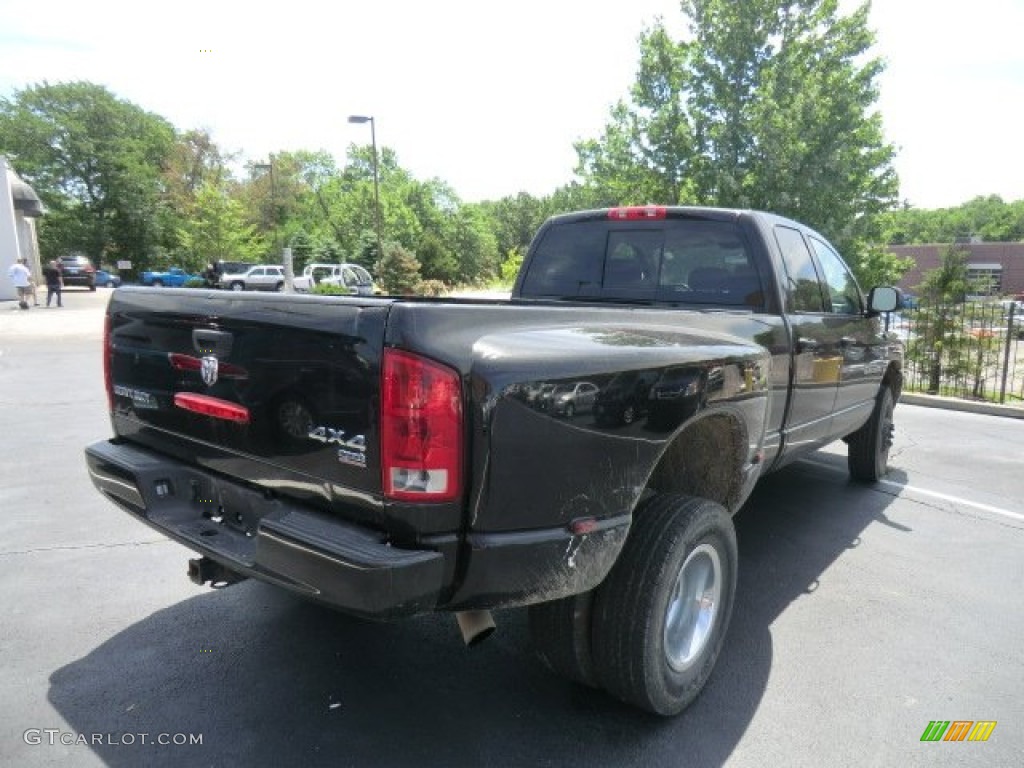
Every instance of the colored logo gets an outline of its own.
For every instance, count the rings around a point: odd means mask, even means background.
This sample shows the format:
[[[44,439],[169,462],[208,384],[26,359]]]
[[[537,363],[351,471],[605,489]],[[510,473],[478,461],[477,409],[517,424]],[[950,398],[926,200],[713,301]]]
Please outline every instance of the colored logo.
[[[988,741],[998,721],[930,721],[921,737],[921,741],[933,742],[938,741]]]

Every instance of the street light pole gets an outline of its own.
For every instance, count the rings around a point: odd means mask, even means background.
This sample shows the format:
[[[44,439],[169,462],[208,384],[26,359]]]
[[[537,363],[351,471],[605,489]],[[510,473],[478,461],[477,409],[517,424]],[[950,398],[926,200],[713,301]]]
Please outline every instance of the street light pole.
[[[272,154],[268,164],[254,164],[255,169],[269,171],[271,187],[271,197],[273,222],[273,241],[275,253],[280,246],[278,227],[278,210],[276,202],[276,185],[273,160]],[[291,248],[283,248],[278,256],[282,259],[285,275],[285,291],[290,293],[294,291],[294,273]]]
[[[355,115],[351,115],[347,118],[349,123],[358,124],[363,124],[369,121],[371,128],[371,137],[373,156],[374,189],[375,211],[375,218],[376,234],[378,249],[378,263],[384,256],[383,252],[381,222],[381,216],[379,196],[379,181],[378,158],[375,136],[375,121],[373,116]]]
[[[276,189],[273,160],[271,156],[270,162],[263,164],[254,164],[253,167],[258,170],[269,171],[271,193],[271,207],[274,249],[278,248],[277,220]]]

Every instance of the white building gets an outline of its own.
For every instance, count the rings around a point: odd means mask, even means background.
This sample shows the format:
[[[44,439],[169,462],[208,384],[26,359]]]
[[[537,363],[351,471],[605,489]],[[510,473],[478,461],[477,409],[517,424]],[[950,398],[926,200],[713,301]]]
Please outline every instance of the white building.
[[[0,156],[0,300],[15,300],[18,294],[6,272],[20,258],[25,258],[37,282],[41,283],[41,266],[36,234],[35,219],[42,215],[44,211],[41,201],[33,189],[16,174],[4,156]]]

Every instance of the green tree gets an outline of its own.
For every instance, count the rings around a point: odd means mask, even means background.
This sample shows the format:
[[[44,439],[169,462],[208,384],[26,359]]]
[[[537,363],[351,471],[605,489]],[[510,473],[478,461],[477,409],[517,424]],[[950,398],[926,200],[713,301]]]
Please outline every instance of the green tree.
[[[951,244],[944,252],[940,266],[925,273],[918,289],[921,301],[920,309],[915,316],[915,336],[907,346],[907,355],[911,361],[928,373],[927,392],[934,394],[939,393],[943,377],[961,375],[966,372],[968,362],[963,353],[966,346],[966,334],[963,319],[965,297],[970,288],[967,263],[969,251]]]
[[[515,196],[507,196],[495,202],[488,202],[481,205],[489,216],[491,229],[494,233],[498,252],[502,258],[506,258],[514,251],[525,252],[540,226],[550,214],[550,201],[535,197],[525,192],[521,192]]]
[[[641,36],[639,70],[628,100],[615,106],[601,138],[577,143],[578,175],[601,204],[690,203],[771,210],[801,220],[826,234],[857,269],[868,245],[879,238],[877,216],[894,204],[898,181],[891,165],[894,149],[884,141],[880,116],[875,107],[881,62],[869,54],[874,38],[867,25],[867,3],[845,17],[838,12],[838,0],[683,0],[681,7],[691,30],[686,40],[674,41],[660,21]]]
[[[385,254],[380,263],[378,274],[383,290],[387,293],[393,295],[406,295],[416,293],[421,281],[420,265],[414,254],[398,244],[390,243],[385,246]]]
[[[893,244],[914,244],[951,242],[973,236],[977,236],[986,241],[1001,242],[1015,242],[1024,240],[1024,200],[1006,203],[997,194],[984,197],[976,197],[956,207],[933,209],[920,209],[906,205],[885,215],[883,219],[883,240]]]
[[[119,258],[132,259],[138,269],[146,267],[155,254],[172,242],[174,232],[166,230],[167,218],[161,214],[162,169],[166,168],[174,148],[175,130],[166,120],[117,97],[101,86],[85,82],[50,84],[43,82],[0,100],[0,152],[12,157],[14,164],[40,195],[50,212],[39,224],[40,248],[46,258],[78,250],[102,265]]]
[[[255,261],[264,248],[252,226],[245,223],[244,210],[242,204],[230,196],[224,187],[206,181],[197,191],[194,215],[184,222],[179,232],[181,247],[179,255],[180,265],[194,271],[202,270],[206,264],[218,261]]]

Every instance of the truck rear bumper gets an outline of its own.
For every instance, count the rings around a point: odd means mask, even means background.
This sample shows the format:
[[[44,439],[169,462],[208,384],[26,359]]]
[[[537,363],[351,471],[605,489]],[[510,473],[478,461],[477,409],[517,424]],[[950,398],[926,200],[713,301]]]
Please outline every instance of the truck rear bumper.
[[[90,478],[101,493],[135,517],[174,540],[236,572],[276,584],[352,614],[375,619],[391,619],[434,610],[442,587],[444,558],[440,552],[428,550],[404,550],[390,546],[382,534],[257,490],[139,447],[105,440],[85,449]]]

